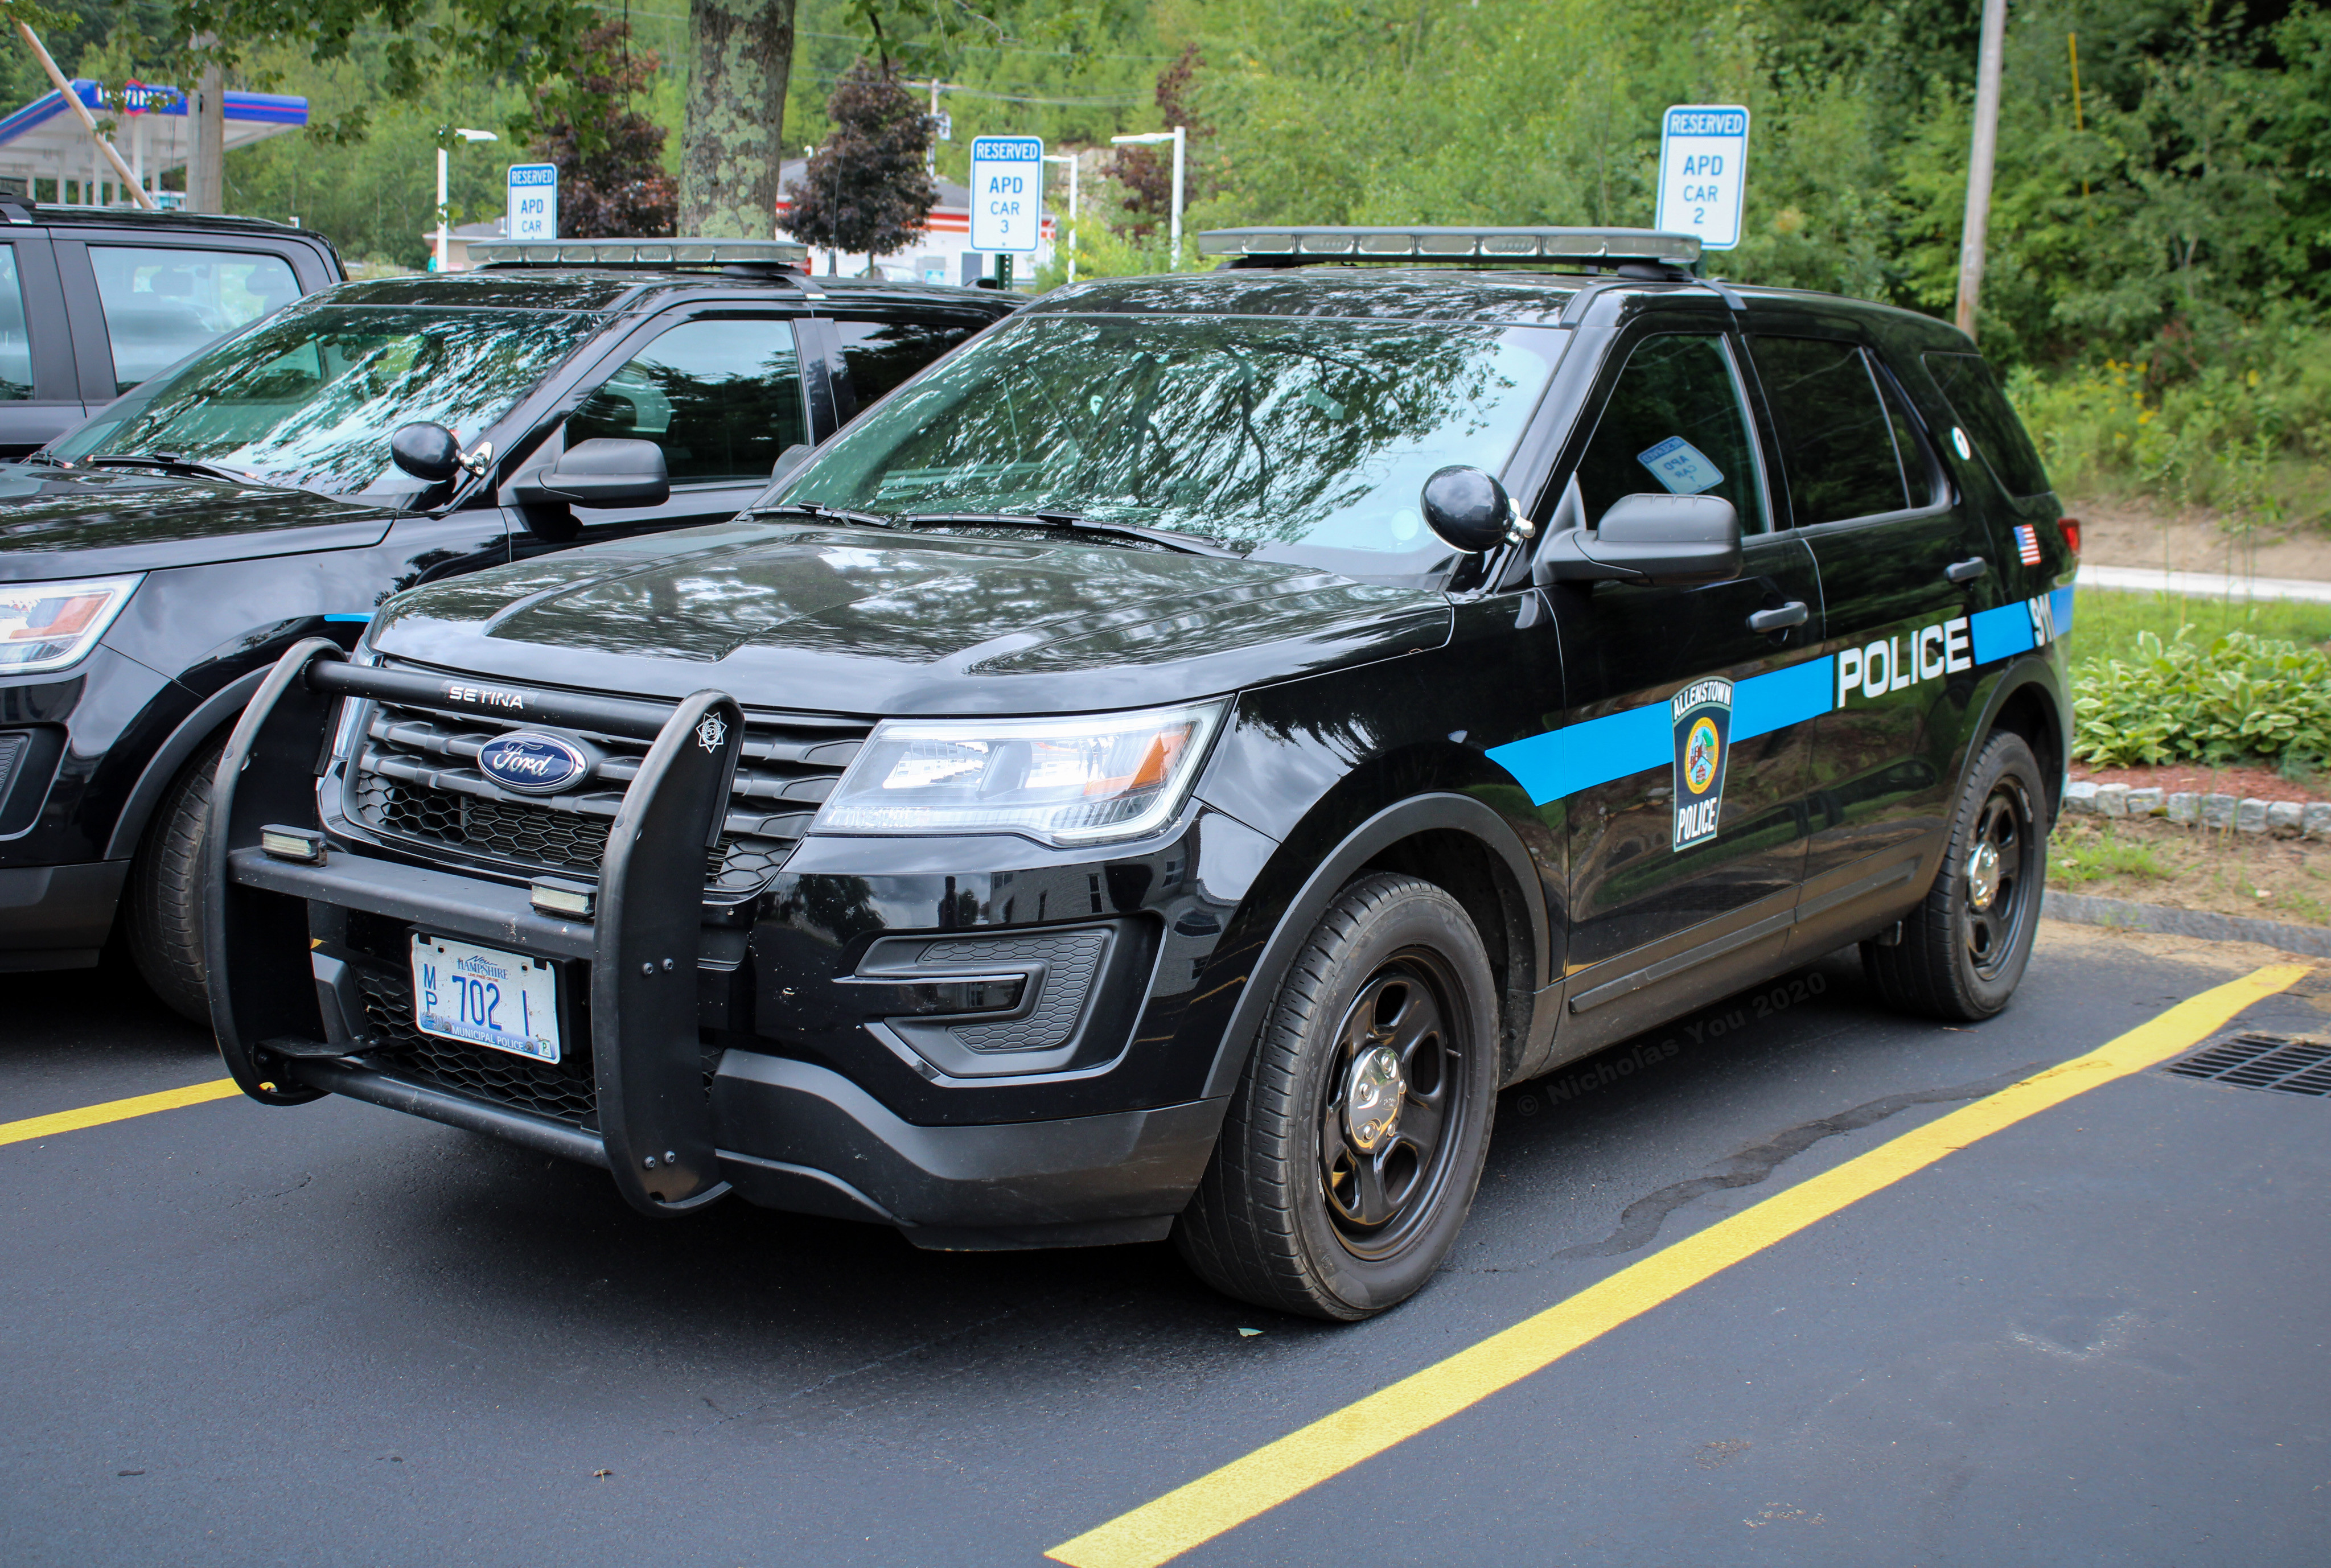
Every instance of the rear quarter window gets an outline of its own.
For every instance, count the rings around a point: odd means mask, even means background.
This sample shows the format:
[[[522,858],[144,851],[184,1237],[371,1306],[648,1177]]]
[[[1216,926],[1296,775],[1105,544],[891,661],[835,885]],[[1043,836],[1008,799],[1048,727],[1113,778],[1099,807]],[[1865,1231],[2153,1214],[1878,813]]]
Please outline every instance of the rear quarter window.
[[[2031,497],[2052,489],[2031,437],[1996,383],[1986,363],[1977,355],[1932,351],[1922,356],[1924,364],[1943,394],[1958,424],[2003,489],[2013,497]]]

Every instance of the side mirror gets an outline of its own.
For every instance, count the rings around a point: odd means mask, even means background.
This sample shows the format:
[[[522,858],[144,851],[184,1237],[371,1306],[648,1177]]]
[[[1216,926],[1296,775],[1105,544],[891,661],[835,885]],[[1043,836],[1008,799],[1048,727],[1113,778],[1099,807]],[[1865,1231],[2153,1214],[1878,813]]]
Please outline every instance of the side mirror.
[[[394,464],[410,476],[433,485],[449,481],[461,470],[462,455],[455,434],[442,425],[428,422],[415,422],[399,427],[392,435],[391,452]]]
[[[660,505],[671,497],[671,486],[663,451],[654,442],[620,438],[593,438],[569,450],[552,466],[533,475],[520,489],[521,499],[557,501],[594,508]]]
[[[1533,529],[1518,513],[1498,479],[1477,468],[1450,465],[1430,475],[1421,492],[1420,508],[1426,523],[1442,542],[1463,554],[1480,554],[1511,540],[1527,537]]]
[[[771,481],[772,485],[785,479],[813,453],[815,449],[808,443],[795,443],[785,448],[778,454],[772,470]]]
[[[1639,584],[1688,585],[1727,580],[1740,575],[1743,536],[1735,507],[1721,498],[1704,495],[1634,494],[1621,498],[1603,515],[1595,530],[1573,529],[1551,535],[1539,553],[1537,574],[1541,580],[1565,581],[1614,580]]]

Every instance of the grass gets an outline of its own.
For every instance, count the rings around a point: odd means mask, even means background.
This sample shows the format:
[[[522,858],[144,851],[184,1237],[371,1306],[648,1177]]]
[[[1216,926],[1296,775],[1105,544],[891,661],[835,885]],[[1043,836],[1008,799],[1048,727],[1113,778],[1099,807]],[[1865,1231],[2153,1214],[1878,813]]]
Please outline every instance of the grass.
[[[2194,637],[2207,641],[2231,631],[2247,631],[2262,637],[2317,644],[2331,643],[2331,603],[2278,601],[2231,601],[2218,598],[2084,589],[2077,592],[2072,632],[2061,640],[2067,657],[2073,664],[2093,657],[2126,658],[2133,654],[2140,632],[2152,631],[2166,642],[2182,625],[2193,625]]]
[[[2288,922],[2331,926],[2331,860],[2316,843],[2176,826],[2156,819],[2067,818],[2060,821],[2050,842],[2049,883],[2065,890],[2158,905]]]

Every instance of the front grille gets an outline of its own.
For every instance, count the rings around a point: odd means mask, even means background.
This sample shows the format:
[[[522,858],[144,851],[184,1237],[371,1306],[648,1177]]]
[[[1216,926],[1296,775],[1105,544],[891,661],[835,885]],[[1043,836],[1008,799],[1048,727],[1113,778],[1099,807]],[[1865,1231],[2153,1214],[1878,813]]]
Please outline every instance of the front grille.
[[[575,731],[599,756],[583,786],[558,795],[527,798],[500,789],[474,766],[480,749],[501,734],[533,726],[417,707],[376,702],[366,705],[363,738],[349,778],[347,806],[351,818],[389,839],[464,852],[519,870],[591,877],[598,874],[613,818],[649,746],[646,741]],[[782,865],[871,728],[865,721],[838,716],[750,713],[726,820],[718,847],[707,854],[707,892],[724,897],[748,895],[761,888]]]
[[[569,1043],[567,1060],[552,1064],[420,1032],[415,1027],[410,978],[389,970],[358,966],[357,976],[366,1014],[369,1050],[391,1059],[383,1064],[397,1075],[469,1097],[527,1111],[595,1131],[595,1091],[589,1060]]]

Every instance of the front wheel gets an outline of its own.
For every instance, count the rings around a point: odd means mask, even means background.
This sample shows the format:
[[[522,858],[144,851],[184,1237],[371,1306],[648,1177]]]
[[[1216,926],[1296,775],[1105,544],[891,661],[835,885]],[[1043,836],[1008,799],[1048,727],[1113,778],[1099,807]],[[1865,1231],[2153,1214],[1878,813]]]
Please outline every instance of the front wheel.
[[[1480,938],[1462,907],[1442,889],[1413,878],[1371,873],[1345,888],[1290,966],[1236,1093],[1204,1177],[1174,1233],[1182,1254],[1197,1273],[1225,1293],[1266,1307],[1332,1320],[1356,1320],[1403,1300],[1428,1282],[1461,1229],[1486,1156],[1498,1056],[1495,984]]]
[[[213,782],[225,742],[224,737],[205,746],[185,766],[158,803],[130,874],[125,912],[127,945],[136,967],[154,994],[180,1016],[207,1027],[210,1022],[203,934],[204,850]]]
[[[1989,1018],[2004,1008],[2022,977],[2034,941],[2045,880],[2044,784],[2038,761],[2022,736],[2003,731],[1992,736],[1980,753],[1959,799],[1946,857],[1926,899],[1903,923],[1901,940],[1892,946],[1861,945],[1865,969],[1889,1004],[1906,1012],[1965,1022]]]

